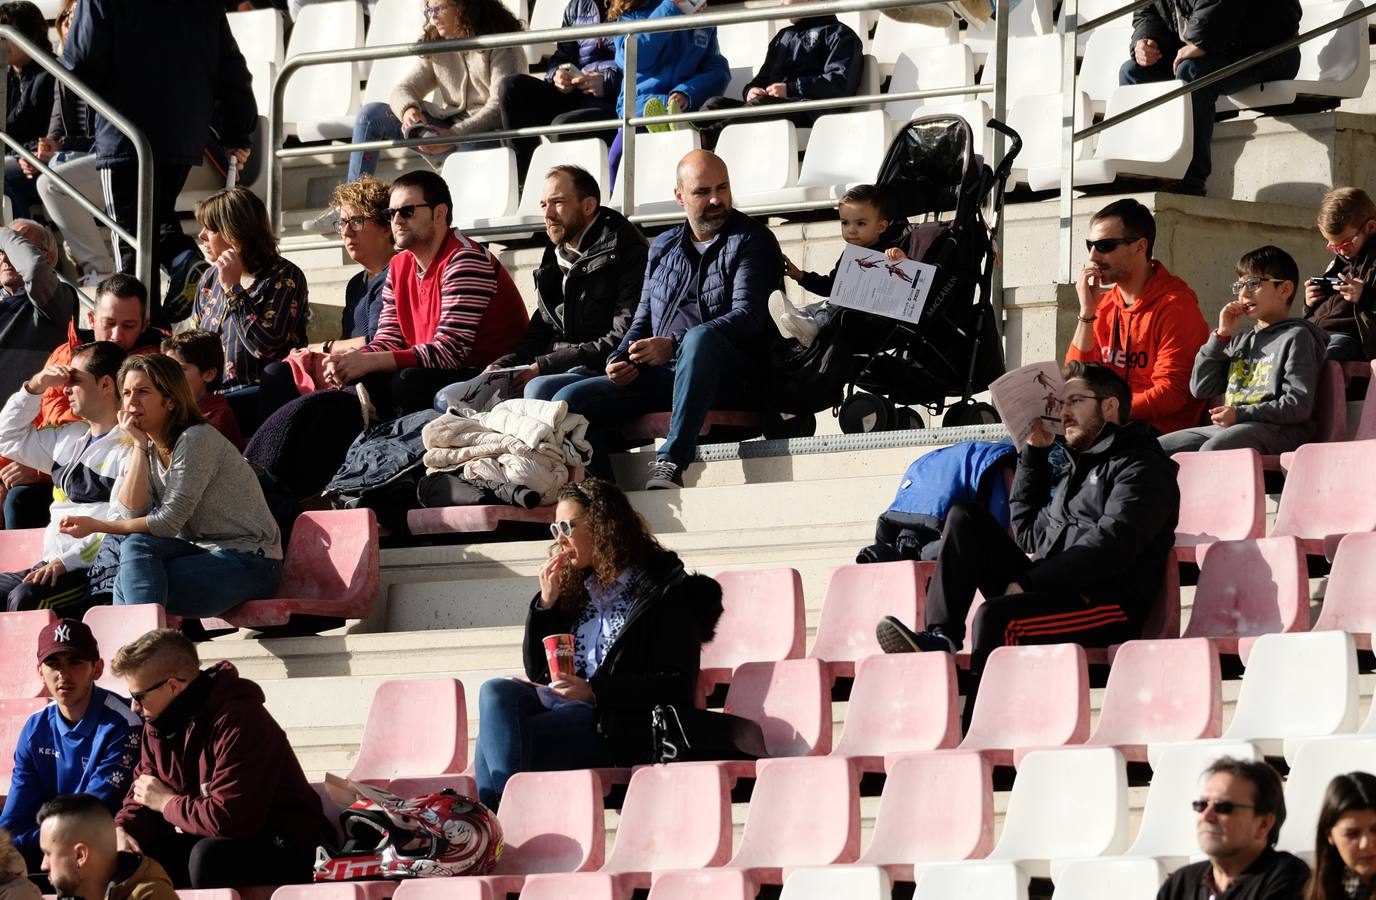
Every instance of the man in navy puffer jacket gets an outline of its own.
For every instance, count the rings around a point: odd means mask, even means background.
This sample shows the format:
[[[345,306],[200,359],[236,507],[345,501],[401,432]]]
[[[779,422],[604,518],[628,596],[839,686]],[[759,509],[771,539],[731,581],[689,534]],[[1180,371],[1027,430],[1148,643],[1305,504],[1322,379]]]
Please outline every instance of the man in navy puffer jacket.
[[[607,361],[606,374],[568,386],[554,396],[598,426],[623,422],[651,412],[671,410],[668,436],[651,467],[645,490],[682,487],[682,473],[694,457],[698,434],[709,410],[750,408],[755,400],[753,387],[764,382],[762,370],[768,338],[773,331],[766,298],[782,284],[782,255],[775,237],[764,225],[733,209],[729,176],[724,162],[712,152],[697,150],[686,155],[678,164],[675,197],[685,210],[687,221],[661,234],[651,246],[641,298],[629,330]],[[605,466],[605,456],[599,452],[594,460]]]

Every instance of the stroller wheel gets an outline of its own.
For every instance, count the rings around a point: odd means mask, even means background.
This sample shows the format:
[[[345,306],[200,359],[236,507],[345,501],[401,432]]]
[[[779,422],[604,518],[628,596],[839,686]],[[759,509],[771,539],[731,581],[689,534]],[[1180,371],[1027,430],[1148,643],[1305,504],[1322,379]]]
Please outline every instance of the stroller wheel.
[[[910,407],[900,407],[895,410],[892,426],[892,430],[913,430],[925,428],[925,422],[918,412]]]
[[[841,404],[838,414],[838,419],[842,432],[847,434],[868,433],[887,430],[893,419],[894,407],[891,401],[881,396],[864,392],[856,392]]]
[[[948,408],[943,418],[944,425],[952,427],[991,424],[996,424],[1001,421],[996,410],[991,404],[969,400],[964,400]]]

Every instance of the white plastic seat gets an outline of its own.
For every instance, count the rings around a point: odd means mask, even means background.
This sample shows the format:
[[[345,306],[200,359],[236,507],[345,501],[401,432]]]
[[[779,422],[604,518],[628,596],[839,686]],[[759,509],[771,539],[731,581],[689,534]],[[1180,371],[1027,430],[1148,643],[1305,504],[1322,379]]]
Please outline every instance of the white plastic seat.
[[[1063,748],[1030,752],[1023,758],[1010,796],[999,841],[988,856],[989,861],[1013,861],[1032,877],[1048,877],[1052,860],[1120,855],[1128,845],[1128,808],[1126,767],[1122,755],[1112,748]]]
[[[1355,771],[1371,772],[1376,754],[1376,736],[1339,736],[1308,741],[1299,747],[1291,763],[1285,786],[1287,817],[1278,836],[1277,849],[1289,851],[1304,858],[1312,864],[1316,829],[1326,787],[1335,775]]]
[[[715,153],[726,163],[733,188],[734,205],[738,207],[749,206],[752,194],[772,192],[795,186],[798,176],[797,132],[793,123],[785,119],[763,121],[744,121],[726,126],[720,133]]]
[[[1357,20],[1300,46],[1301,60],[1295,79],[1264,83],[1220,99],[1220,107],[1250,108],[1290,103],[1300,96],[1351,98],[1362,96],[1369,76],[1369,32],[1366,21]],[[1359,0],[1342,0],[1342,2],[1304,5],[1299,30],[1301,34],[1361,9],[1364,4]]]
[[[974,84],[975,58],[969,47],[961,43],[947,46],[908,50],[901,53],[893,65],[893,73],[888,89],[890,93],[920,90],[932,90]],[[930,107],[947,107],[973,99],[973,95],[961,94],[947,97],[892,101],[885,105],[885,110],[894,121],[902,122],[927,112]]]
[[[235,40],[247,63],[266,62],[280,67],[284,59],[284,31],[282,17],[276,9],[268,8],[229,13],[226,17]]]
[[[1101,132],[1093,157],[1075,165],[1074,186],[1109,184],[1121,175],[1177,179],[1183,177],[1192,155],[1193,121],[1187,97],[1180,97],[1146,113]],[[1106,116],[1113,116],[1182,86],[1177,80],[1156,83],[1118,86],[1107,103]],[[1029,172],[1029,184],[1037,191],[1060,183],[1060,165],[1052,169],[1040,169]]]
[[[861,10],[836,14],[838,20],[852,29],[860,39],[865,53],[870,54],[873,43],[872,32],[880,14],[873,10]]]
[[[330,137],[317,129],[317,123],[325,123],[326,131],[337,132],[337,123],[347,118],[350,126],[360,107],[359,80],[353,63],[345,62],[305,67],[289,80],[283,100],[283,133],[296,135],[304,141],[324,140]],[[358,48],[364,42],[363,6],[350,0],[332,0],[302,7],[287,50],[288,57],[309,52]]]
[[[445,160],[441,173],[449,187],[453,201],[454,223],[461,230],[474,227],[476,223],[513,214],[518,203],[516,152],[508,147],[498,147],[450,154]]]
[[[425,23],[423,7],[408,0],[378,0],[370,20],[364,46],[371,47],[413,43],[418,40]],[[403,56],[360,63],[365,69],[366,82],[364,90],[363,102],[386,102],[399,79],[415,65],[416,57]]]
[[[1006,81],[1007,101],[1010,107],[1019,97],[1059,92],[1061,87],[1062,49],[1061,36],[1053,33],[1031,37],[1010,38],[1008,44],[1008,57],[1009,69]],[[997,68],[991,55],[980,75],[980,84],[993,86]]]
[[[960,43],[960,32],[954,23],[947,28],[900,22],[882,14],[878,20],[874,37],[870,50],[880,65],[882,74],[886,76],[892,73],[896,61],[903,52],[917,49],[955,45]]]
[[[785,879],[779,900],[833,900],[841,896],[848,900],[889,900],[892,888],[888,875],[881,867],[858,866],[796,868]]]
[[[567,7],[565,0],[536,0],[530,12],[529,31],[555,30],[562,27],[564,14]],[[528,63],[533,67],[555,52],[556,46],[553,42],[529,45],[525,49]]]
[[[1011,175],[1012,183],[1028,184],[1029,171],[1055,168],[1059,169],[1062,147],[1063,98],[1060,93],[1020,96],[1012,103],[1007,124],[1023,138],[1023,146]],[[1083,92],[1078,92],[1074,115],[1074,127],[1078,130],[1089,122],[1089,97]],[[1076,145],[1077,159],[1082,160],[1089,156],[1090,142],[1082,141]]]
[[[693,129],[663,132],[641,132],[634,136],[636,160],[635,172],[634,210],[624,210],[624,184],[622,176],[624,157],[618,162],[617,175],[609,204],[626,214],[651,214],[677,211],[680,207],[674,197],[677,161],[690,152],[700,147],[699,133]]]
[[[744,203],[763,205],[839,198],[852,186],[875,181],[889,142],[891,120],[883,110],[867,110],[858,112],[836,113],[820,116],[814,123],[795,186],[772,192],[750,191],[746,193],[737,188],[736,196]],[[733,185],[741,184],[733,178]]]
[[[1083,23],[1110,13],[1123,6],[1123,0],[1079,0],[1077,6],[1078,22]],[[1131,27],[1131,13],[1127,13],[1103,24],[1088,35],[1080,34],[1077,38],[1077,55],[1083,56],[1086,52],[1086,40],[1101,29]],[[1122,59],[1126,61],[1128,42],[1123,42]],[[1059,20],[1056,28],[1061,29]]]
[[[1008,33],[1010,38],[1024,38],[1049,34],[1054,31],[1053,14],[1054,0],[1021,0],[1012,4],[1008,22]],[[981,29],[972,24],[964,33],[964,43],[983,61],[994,53],[996,37],[995,23],[992,19]]]
[[[608,146],[598,137],[576,140],[543,143],[538,145],[532,157],[521,191],[519,203],[514,215],[475,221],[474,227],[530,224],[537,225],[544,220],[540,206],[546,174],[555,165],[570,164],[581,166],[593,176],[604,194],[609,180]]]
[[[1095,860],[1082,860],[1067,864],[1055,880],[1052,900],[1103,900],[1106,887],[1111,885],[1113,897],[1123,900],[1154,900],[1166,875],[1159,860],[1144,858],[1106,858]]]
[[[778,30],[777,24],[769,20],[717,26],[716,33],[719,51],[731,67],[746,67],[756,72],[764,60],[768,44]],[[732,94],[733,98],[740,94]]]
[[[1077,86],[1089,95],[1093,113],[1104,113],[1108,99],[1119,85],[1119,71],[1128,58],[1127,48],[1130,44],[1133,31],[1130,24],[1121,25],[1105,25],[1094,30],[1089,36],[1085,46],[1077,82]]]
[[[924,866],[917,871],[913,900],[1028,900],[1029,875],[1015,864],[994,862],[962,862]]]

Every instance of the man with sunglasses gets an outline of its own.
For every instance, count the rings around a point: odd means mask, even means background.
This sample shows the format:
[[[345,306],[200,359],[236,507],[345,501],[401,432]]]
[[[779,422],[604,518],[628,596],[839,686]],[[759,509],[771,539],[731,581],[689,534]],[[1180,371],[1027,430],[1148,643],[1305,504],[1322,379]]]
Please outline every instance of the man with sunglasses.
[[[1321,276],[1308,279],[1305,286],[1303,316],[1328,333],[1327,359],[1341,362],[1376,359],[1376,241],[1371,240],[1376,231],[1376,205],[1365,191],[1350,186],[1329,191],[1321,203],[1318,216],[1318,228],[1334,258]]]
[[[264,692],[254,683],[240,677],[232,664],[224,660],[202,671],[195,645],[177,630],[161,629],[146,633],[117,651],[112,672],[126,681],[134,712],[144,719],[142,750],[127,796],[115,818],[119,850],[149,855],[161,863],[177,888],[229,888],[250,885],[307,883],[311,881],[315,847],[333,838],[318,797],[307,781],[283,730],[264,707]]]
[[[1080,318],[1064,360],[1105,364],[1126,381],[1132,390],[1131,416],[1164,434],[1198,424],[1204,404],[1190,394],[1190,376],[1195,354],[1208,337],[1208,328],[1193,290],[1152,256],[1156,234],[1155,221],[1147,207],[1128,197],[1112,203],[1097,212],[1091,220],[1086,245],[1089,257],[1076,282]]]
[[[383,305],[375,335],[360,349],[330,356],[323,367],[326,380],[338,387],[361,381],[380,418],[388,420],[431,407],[435,393],[448,385],[471,378],[496,359],[511,351],[526,331],[530,319],[522,297],[507,271],[488,249],[452,227],[452,200],[446,181],[433,171],[419,170],[403,174],[392,182],[387,216],[398,251],[389,263],[383,289]]]
[[[1309,867],[1294,855],[1274,849],[1287,813],[1281,777],[1264,761],[1220,757],[1205,770],[1199,798],[1190,803],[1196,817],[1196,830],[1199,847],[1209,859],[1177,869],[1158,891],[1159,900],[1300,900],[1309,877]]]
[[[75,619],[61,619],[40,631],[37,647],[37,670],[54,702],[29,717],[15,746],[13,775],[0,822],[24,857],[30,872],[38,872],[42,856],[37,815],[42,805],[60,795],[78,793],[91,794],[111,812],[118,810],[128,789],[140,746],[140,720],[131,710],[127,700],[96,685],[104,669],[100,649],[89,627]]]

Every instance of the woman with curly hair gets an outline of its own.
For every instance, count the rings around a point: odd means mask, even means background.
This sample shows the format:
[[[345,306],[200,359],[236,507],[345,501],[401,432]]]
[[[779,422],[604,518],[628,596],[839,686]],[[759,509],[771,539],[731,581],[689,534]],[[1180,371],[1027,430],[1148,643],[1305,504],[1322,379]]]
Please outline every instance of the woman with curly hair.
[[[503,78],[524,71],[526,62],[522,47],[424,54],[392,90],[388,103],[375,102],[364,105],[357,117],[352,139],[354,143],[401,138],[417,126],[425,126],[429,135],[475,134],[498,129],[501,123],[498,88]],[[422,0],[427,23],[419,40],[424,42],[520,31],[523,25],[497,0]],[[360,175],[376,172],[378,151],[359,151],[351,154],[347,178],[351,182]],[[479,148],[481,144],[424,145],[417,149],[437,160],[454,150]]]
[[[1317,824],[1314,870],[1304,900],[1368,900],[1376,896],[1376,776],[1365,772],[1354,772],[1334,777],[1327,788]]]
[[[491,679],[482,686],[479,699],[480,719],[475,765],[480,800],[495,810],[508,779],[518,772],[640,764],[649,761],[651,709],[660,705],[693,706],[702,644],[711,640],[722,610],[720,586],[710,577],[688,573],[678,556],[660,546],[622,492],[608,482],[592,479],[566,485],[560,492],[551,529],[556,541],[539,573],[540,591],[530,604],[525,631],[525,679]],[[548,670],[545,637],[573,635],[572,672]]]

